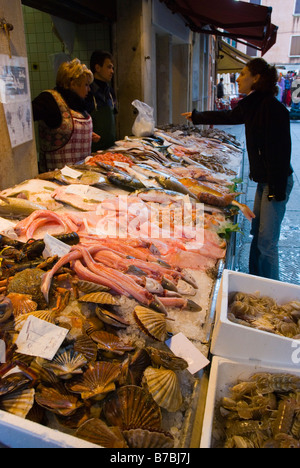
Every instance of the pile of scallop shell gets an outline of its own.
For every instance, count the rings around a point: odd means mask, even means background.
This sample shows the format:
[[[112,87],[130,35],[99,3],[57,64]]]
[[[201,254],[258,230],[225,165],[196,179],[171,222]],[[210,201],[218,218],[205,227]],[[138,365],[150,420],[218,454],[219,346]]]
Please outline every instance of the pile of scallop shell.
[[[77,296],[68,297],[63,306],[45,310],[39,310],[38,304],[31,295],[13,292],[2,297],[0,338],[5,342],[7,351],[5,364],[0,365],[0,409],[48,426],[53,419],[60,430],[104,447],[111,448],[137,447],[168,448],[175,446],[175,440],[164,424],[165,415],[179,411],[185,406],[179,376],[188,366],[186,361],[176,356],[165,348],[164,342],[168,335],[166,315],[136,304],[131,313],[131,320],[123,316],[118,297],[92,283],[76,281]],[[26,319],[31,315],[68,329],[68,335],[52,361],[18,353],[15,342]],[[141,347],[119,335],[120,330],[126,331],[127,327],[133,327],[145,337],[145,346]]]

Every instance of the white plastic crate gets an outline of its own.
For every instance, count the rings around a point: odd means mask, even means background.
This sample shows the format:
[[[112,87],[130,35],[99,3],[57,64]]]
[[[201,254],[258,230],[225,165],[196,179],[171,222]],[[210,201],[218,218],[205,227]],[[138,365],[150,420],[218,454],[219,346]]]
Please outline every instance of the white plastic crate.
[[[214,443],[213,436],[213,426],[215,411],[215,409],[222,398],[229,396],[229,388],[236,384],[238,380],[240,381],[244,379],[247,380],[253,374],[262,372],[273,373],[286,373],[300,376],[300,370],[263,364],[254,364],[247,361],[235,361],[217,356],[213,356],[212,362],[206,402],[203,423],[201,439],[200,444],[200,448],[213,448]]]
[[[30,421],[0,410],[0,443],[11,448],[92,448],[102,448],[78,438]]]
[[[258,292],[262,295],[271,297],[281,305],[292,300],[296,300],[300,301],[300,286],[290,284],[232,271],[228,270],[224,270],[216,305],[216,319],[212,336],[211,349],[211,354],[238,360],[256,360],[300,369],[300,341],[277,335],[264,331],[234,323],[228,319],[228,303],[230,295],[235,292],[253,293]]]

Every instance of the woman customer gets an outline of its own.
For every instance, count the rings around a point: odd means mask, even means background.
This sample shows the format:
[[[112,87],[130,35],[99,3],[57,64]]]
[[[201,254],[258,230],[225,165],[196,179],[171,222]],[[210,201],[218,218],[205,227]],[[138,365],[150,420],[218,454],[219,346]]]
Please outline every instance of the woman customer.
[[[39,166],[40,172],[49,171],[62,168],[68,164],[73,164],[82,160],[87,156],[91,154],[91,149],[92,141],[97,141],[101,138],[93,132],[93,126],[92,119],[86,109],[85,99],[90,89],[90,85],[94,78],[92,72],[83,64],[77,58],[71,61],[62,63],[57,71],[56,86],[53,90],[48,90],[41,93],[32,103],[34,120],[39,122]]]
[[[254,180],[257,184],[254,208],[255,219],[253,219],[251,233],[253,237],[250,253],[249,266],[250,274],[264,277],[279,280],[279,262],[278,247],[281,225],[286,209],[286,205],[293,186],[293,180],[291,164],[291,142],[289,112],[276,98],[277,92],[277,72],[275,67],[271,66],[262,58],[255,58],[247,63],[241,72],[237,80],[239,88],[239,93],[246,95],[232,111],[225,111],[189,112],[182,115],[195,124],[215,124],[220,125],[245,124],[246,140],[250,169],[250,179]]]

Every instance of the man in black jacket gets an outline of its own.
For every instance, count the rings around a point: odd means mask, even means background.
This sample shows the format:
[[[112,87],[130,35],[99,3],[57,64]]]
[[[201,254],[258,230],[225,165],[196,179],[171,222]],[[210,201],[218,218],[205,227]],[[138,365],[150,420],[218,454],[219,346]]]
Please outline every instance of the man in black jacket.
[[[113,56],[108,52],[100,50],[93,51],[90,61],[90,68],[94,75],[94,80],[90,87],[91,90],[86,99],[87,108],[93,120],[94,133],[95,132],[102,137],[99,142],[92,145],[92,151],[103,150],[108,148],[114,145],[116,138],[116,131],[115,116],[117,113],[117,103],[115,94],[111,84],[114,74]]]
[[[251,233],[253,237],[250,254],[249,267],[250,274],[256,275],[278,280],[279,274],[278,245],[281,225],[285,212],[288,199],[293,186],[293,181],[291,163],[291,141],[289,112],[276,98],[277,90],[277,71],[261,58],[251,60],[245,67],[237,80],[239,87],[239,92],[246,95],[232,111],[214,111],[185,113],[184,116],[195,124],[213,124],[220,125],[245,124],[246,140],[250,169],[250,178],[258,183],[254,207],[253,211],[256,217],[252,222],[252,228]]]

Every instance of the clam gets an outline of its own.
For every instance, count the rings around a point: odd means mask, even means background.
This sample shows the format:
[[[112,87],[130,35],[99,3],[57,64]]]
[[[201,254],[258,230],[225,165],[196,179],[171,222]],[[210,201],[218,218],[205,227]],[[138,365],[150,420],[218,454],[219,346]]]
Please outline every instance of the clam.
[[[146,350],[151,358],[153,364],[158,366],[162,366],[167,369],[175,370],[182,370],[186,369],[189,365],[184,359],[175,355],[171,352],[163,351],[153,347],[147,347]]]
[[[81,399],[86,400],[92,398],[97,401],[101,400],[110,392],[114,391],[116,387],[115,382],[119,377],[121,370],[120,366],[121,365],[103,361],[104,362],[97,362],[94,364],[89,366],[89,369],[78,379],[68,385],[68,389],[73,392],[81,394]]]
[[[71,394],[62,386],[51,387],[39,386],[35,398],[37,404],[46,409],[56,414],[64,416],[69,416],[75,412],[79,408],[84,404],[79,401],[77,397]]]
[[[7,295],[7,297],[11,302],[13,306],[13,311],[14,317],[18,317],[20,315],[32,312],[37,310],[37,303],[33,301],[32,300],[32,296],[26,294],[12,293],[11,293]]]
[[[164,315],[142,306],[137,306],[134,310],[134,318],[139,327],[145,334],[158,341],[165,341],[167,332],[166,322],[166,318]]]
[[[118,305],[119,305],[119,301],[111,294],[107,292],[92,292],[94,293],[87,294],[79,298],[79,302],[88,302],[97,304]]]
[[[162,417],[160,408],[149,393],[140,387],[131,385],[121,387],[105,401],[103,408],[106,421],[111,425],[120,427],[123,430],[127,429],[142,428],[157,430],[161,430]]]
[[[74,351],[80,353],[85,356],[88,361],[88,362],[95,361],[97,357],[97,352],[98,348],[95,342],[90,338],[86,335],[85,334],[78,337],[77,337],[75,342],[74,345]]]
[[[150,448],[174,448],[174,439],[172,435],[167,433],[156,431],[152,431],[145,429],[140,429],[136,429],[124,430],[123,434],[130,448],[135,449],[141,448],[145,449]]]
[[[75,435],[80,438],[97,445],[99,445],[105,448],[129,448],[119,428],[111,428],[106,425],[105,422],[99,419],[93,418],[83,423],[77,430]]]
[[[87,360],[84,355],[73,351],[69,350],[56,355],[51,362],[44,361],[43,367],[53,372],[57,376],[61,378],[66,380],[72,378],[74,375],[83,373],[82,367],[87,364]]]
[[[123,328],[123,329],[130,325],[130,324],[123,319],[118,315],[113,313],[110,311],[104,309],[97,306],[95,311],[98,318],[107,324],[117,328]]]
[[[21,390],[21,389],[29,384],[31,379],[20,372],[16,372],[18,373],[12,373],[3,378],[0,379],[0,397],[1,397],[7,394]]]
[[[148,367],[144,373],[145,380],[146,380],[148,389],[156,403],[161,407],[165,409],[169,412],[175,412],[179,410],[182,404],[182,396],[179,382],[177,376],[173,370],[161,368],[157,369],[152,367]]]
[[[55,312],[51,310],[41,310],[39,311],[35,311],[22,315],[18,316],[15,320],[15,327],[16,331],[20,331],[22,328],[26,320],[31,316],[41,319],[39,320],[43,320],[52,324],[56,324],[56,312]]]
[[[16,392],[11,393],[1,397],[0,402],[0,408],[5,411],[25,419],[27,415],[32,408],[34,404],[34,400],[35,390],[33,389],[24,389]]]
[[[97,342],[98,349],[105,351],[111,352],[115,354],[122,355],[126,352],[135,350],[134,347],[126,344],[117,336],[111,333],[104,331],[91,331],[90,337],[96,344]]]

